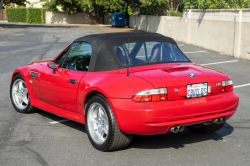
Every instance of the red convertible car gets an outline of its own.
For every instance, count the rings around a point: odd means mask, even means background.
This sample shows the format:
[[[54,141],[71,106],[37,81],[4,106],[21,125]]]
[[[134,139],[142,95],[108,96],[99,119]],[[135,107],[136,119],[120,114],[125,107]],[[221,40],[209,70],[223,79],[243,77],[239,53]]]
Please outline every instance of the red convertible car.
[[[233,90],[233,82],[227,75],[219,71],[193,63],[183,53],[173,39],[154,33],[111,33],[107,34],[97,34],[85,36],[77,39],[70,44],[53,60],[38,61],[16,69],[13,73],[10,89],[11,100],[16,111],[23,113],[28,113],[36,108],[85,124],[86,132],[93,146],[100,151],[113,151],[128,146],[134,134],[147,135],[183,132],[185,126],[191,131],[197,133],[207,133],[219,130],[235,112],[239,102],[239,98]]]

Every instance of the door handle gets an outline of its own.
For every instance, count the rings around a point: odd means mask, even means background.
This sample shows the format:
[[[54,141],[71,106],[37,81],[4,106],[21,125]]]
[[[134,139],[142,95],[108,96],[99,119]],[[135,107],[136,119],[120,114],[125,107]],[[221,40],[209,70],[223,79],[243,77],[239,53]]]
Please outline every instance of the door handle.
[[[78,83],[77,82],[77,80],[71,79],[70,78],[68,82],[74,84]]]
[[[40,73],[34,72],[32,71],[28,74],[32,77],[40,77]]]

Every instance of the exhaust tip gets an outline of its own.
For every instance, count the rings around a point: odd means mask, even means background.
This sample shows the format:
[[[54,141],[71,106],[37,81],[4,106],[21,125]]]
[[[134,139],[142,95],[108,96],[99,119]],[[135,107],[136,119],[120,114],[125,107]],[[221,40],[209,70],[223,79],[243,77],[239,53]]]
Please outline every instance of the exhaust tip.
[[[217,122],[217,124],[221,124],[222,122],[223,121],[219,118]]]
[[[183,132],[184,130],[184,126],[180,126],[179,128],[179,132]]]
[[[226,123],[226,119],[225,118],[221,118],[222,120],[221,121],[224,125]]]
[[[174,133],[178,133],[178,128],[176,126],[172,126],[169,131],[170,132]]]
[[[215,124],[221,124],[222,122],[223,121],[219,118],[216,119],[212,122]]]

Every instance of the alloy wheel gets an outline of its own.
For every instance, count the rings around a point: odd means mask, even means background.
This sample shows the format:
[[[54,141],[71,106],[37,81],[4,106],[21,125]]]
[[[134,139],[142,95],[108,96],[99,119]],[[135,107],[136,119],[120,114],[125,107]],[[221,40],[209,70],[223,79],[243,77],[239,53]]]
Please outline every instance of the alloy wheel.
[[[109,126],[108,116],[107,115],[103,107],[98,103],[93,103],[89,108],[87,115],[87,118],[88,130],[93,141],[97,144],[103,144],[106,140],[108,136]]]
[[[17,79],[13,84],[12,89],[12,98],[16,107],[21,110],[23,110],[27,107],[29,103],[29,99],[27,87],[25,81],[21,79]]]

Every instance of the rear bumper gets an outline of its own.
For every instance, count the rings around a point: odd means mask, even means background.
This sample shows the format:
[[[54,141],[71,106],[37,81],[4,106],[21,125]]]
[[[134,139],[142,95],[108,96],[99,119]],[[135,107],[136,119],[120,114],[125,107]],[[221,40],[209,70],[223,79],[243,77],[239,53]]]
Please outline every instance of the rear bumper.
[[[182,100],[160,102],[138,103],[134,102],[130,99],[122,99],[108,98],[110,104],[114,112],[120,130],[126,133],[135,134],[151,135],[156,134],[163,134],[167,132],[171,126],[176,125],[182,124],[183,126],[187,126],[212,121],[216,118],[220,117],[224,117],[228,120],[235,112],[239,102],[239,97],[233,92],[230,92],[222,94],[211,96]]]

